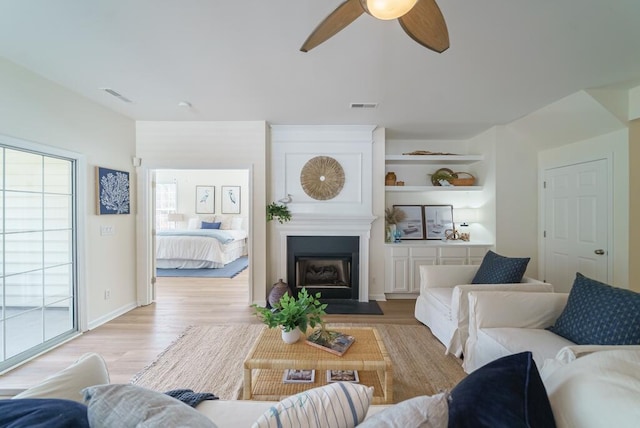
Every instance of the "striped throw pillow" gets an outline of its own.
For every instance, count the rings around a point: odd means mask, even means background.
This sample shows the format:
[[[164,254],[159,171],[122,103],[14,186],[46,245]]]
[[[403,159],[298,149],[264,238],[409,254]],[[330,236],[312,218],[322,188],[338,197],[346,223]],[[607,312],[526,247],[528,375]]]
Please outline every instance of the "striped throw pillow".
[[[373,394],[373,388],[362,385],[345,382],[338,382],[311,389],[289,397],[275,404],[253,423],[252,428],[274,427],[285,428],[289,427],[296,428],[349,428],[354,427],[364,420],[371,402]]]

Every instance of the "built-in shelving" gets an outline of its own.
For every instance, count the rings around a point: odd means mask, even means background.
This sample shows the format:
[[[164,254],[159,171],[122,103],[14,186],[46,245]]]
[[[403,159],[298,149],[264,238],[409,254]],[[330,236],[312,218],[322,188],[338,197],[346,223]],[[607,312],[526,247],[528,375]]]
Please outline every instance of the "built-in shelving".
[[[484,160],[484,155],[385,155],[385,162],[388,165],[413,164],[470,164]]]
[[[484,188],[481,186],[385,186],[385,191],[390,192],[430,192],[434,191],[439,192],[462,191],[480,191]]]

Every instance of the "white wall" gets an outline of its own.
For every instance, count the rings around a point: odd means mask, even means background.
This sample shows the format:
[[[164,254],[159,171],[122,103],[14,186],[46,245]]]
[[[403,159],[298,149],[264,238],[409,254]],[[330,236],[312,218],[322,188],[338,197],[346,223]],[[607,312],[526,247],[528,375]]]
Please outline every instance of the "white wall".
[[[87,318],[89,327],[94,327],[134,307],[136,299],[135,276],[136,257],[135,250],[135,214],[102,216],[96,215],[95,169],[97,165],[130,172],[132,177],[131,200],[135,201],[135,177],[131,161],[134,151],[135,130],[133,121],[107,109],[4,59],[0,59],[0,133],[42,144],[84,154],[87,164],[87,195],[85,209],[87,214],[86,231],[86,268]],[[111,225],[116,233],[112,236],[100,236],[100,225]],[[111,296],[109,300],[104,299],[104,289],[111,289]],[[135,202],[131,208],[135,213]]]
[[[177,183],[177,213],[184,214],[184,221],[177,224],[177,228],[186,228],[188,218],[207,216],[195,213],[196,199],[196,185],[215,186],[214,205],[214,214],[222,216],[222,186],[240,186],[240,213],[228,216],[243,217],[243,228],[247,230],[250,198],[249,189],[249,175],[248,170],[233,170],[225,169],[223,170],[157,170],[156,175],[156,183]]]
[[[140,171],[141,180],[146,178],[150,169],[244,169],[249,170],[250,199],[247,208],[250,213],[248,228],[249,233],[248,248],[250,263],[250,274],[251,302],[264,304],[266,300],[267,279],[266,270],[266,250],[267,246],[266,225],[266,210],[268,139],[266,122],[261,121],[243,122],[166,122],[142,121],[136,123],[136,156],[141,158],[142,164]],[[139,246],[138,250],[139,268],[138,276],[140,284],[139,295],[142,295],[146,287],[145,282],[150,280],[151,267],[147,264],[153,256],[149,245],[151,233],[147,218],[144,212],[149,209],[147,197],[141,192],[140,198],[141,212],[138,223]]]

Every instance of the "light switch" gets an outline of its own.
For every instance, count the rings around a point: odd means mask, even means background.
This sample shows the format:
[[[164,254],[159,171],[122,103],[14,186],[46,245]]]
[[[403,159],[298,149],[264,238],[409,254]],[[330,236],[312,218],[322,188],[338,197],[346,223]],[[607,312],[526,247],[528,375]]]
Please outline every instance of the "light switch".
[[[101,225],[100,228],[100,233],[102,236],[115,235],[115,230],[114,226],[110,225]]]

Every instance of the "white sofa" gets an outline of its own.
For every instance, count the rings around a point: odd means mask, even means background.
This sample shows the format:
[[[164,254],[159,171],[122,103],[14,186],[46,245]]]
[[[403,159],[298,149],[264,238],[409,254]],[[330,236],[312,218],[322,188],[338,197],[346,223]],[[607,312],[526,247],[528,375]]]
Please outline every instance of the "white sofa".
[[[416,301],[414,314],[417,320],[429,327],[434,336],[446,346],[446,353],[451,353],[458,357],[462,354],[464,346],[468,336],[468,292],[475,290],[517,290],[531,292],[553,292],[553,285],[524,276],[521,283],[501,284],[471,284],[479,266],[475,265],[422,265],[420,269],[420,293]]]
[[[469,338],[465,346],[463,366],[465,372],[469,373],[498,358],[508,355],[531,350],[537,366],[541,368],[547,359],[560,359],[564,361],[571,361],[582,355],[598,351],[613,349],[625,349],[640,350],[640,346],[630,345],[623,346],[615,345],[579,345],[546,329],[554,324],[565,308],[569,293],[526,293],[514,291],[474,291],[469,294]]]

